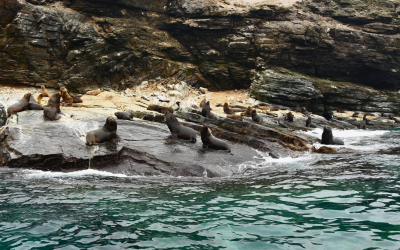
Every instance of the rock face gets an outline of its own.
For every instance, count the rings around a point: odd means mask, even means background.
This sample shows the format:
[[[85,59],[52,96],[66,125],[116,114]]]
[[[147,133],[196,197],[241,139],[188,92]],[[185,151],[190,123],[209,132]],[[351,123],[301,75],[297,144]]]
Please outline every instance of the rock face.
[[[5,108],[3,104],[1,102],[0,105],[0,127],[4,125],[6,122],[8,118],[8,116]]]
[[[299,3],[292,1],[246,1],[231,0],[227,1],[207,0],[151,0],[145,1],[123,0],[76,0],[72,1],[50,0],[19,1],[15,0],[0,0],[0,83],[10,83],[53,87],[66,86],[70,89],[83,91],[88,89],[107,88],[122,90],[139,84],[144,81],[160,78],[174,85],[183,81],[190,85],[219,89],[248,88],[252,83],[254,72],[282,67],[293,73],[289,85],[311,86],[303,77],[307,77],[354,83],[385,90],[399,90],[400,68],[400,48],[398,6],[395,2],[379,0],[363,1],[334,1],[306,0]],[[320,92],[323,97],[307,95],[300,99],[301,91],[292,94],[300,97],[299,102],[307,104],[316,101],[316,110],[332,106],[333,100],[323,86],[317,89],[314,84],[315,93]],[[334,90],[333,99],[346,99],[350,101],[340,101],[338,105],[364,106],[371,101],[371,97],[361,99],[341,95],[348,93]],[[268,98],[278,100],[283,99],[272,92]],[[270,79],[278,86],[287,80]],[[332,85],[318,80],[321,85]],[[288,91],[284,85],[281,92]],[[378,109],[378,103],[371,106]],[[289,107],[293,103],[285,102]]]

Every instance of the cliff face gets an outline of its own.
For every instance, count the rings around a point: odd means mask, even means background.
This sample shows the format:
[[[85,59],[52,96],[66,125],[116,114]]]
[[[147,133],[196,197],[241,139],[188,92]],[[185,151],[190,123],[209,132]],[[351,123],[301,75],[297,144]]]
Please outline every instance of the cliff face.
[[[79,90],[102,87],[122,89],[136,85],[144,80],[184,81],[192,85],[200,85],[223,89],[250,87],[255,70],[261,75],[266,70],[280,70],[280,68],[310,77],[355,83],[381,89],[398,90],[400,86],[399,51],[400,45],[398,7],[400,1],[322,0],[308,0],[300,3],[290,0],[248,1],[250,5],[238,0],[151,0],[144,1],[124,0],[72,0],[68,1],[44,0],[0,0],[0,83],[10,83],[58,87],[62,85]],[[278,103],[287,104],[281,99]]]

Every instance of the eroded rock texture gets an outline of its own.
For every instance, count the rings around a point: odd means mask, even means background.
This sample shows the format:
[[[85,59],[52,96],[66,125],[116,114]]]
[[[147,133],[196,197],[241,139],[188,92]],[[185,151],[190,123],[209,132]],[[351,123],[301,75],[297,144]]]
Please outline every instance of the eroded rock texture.
[[[251,1],[247,4],[234,0],[150,0],[144,1],[122,0],[78,0],[68,1],[46,0],[36,1],[0,0],[0,22],[1,26],[0,41],[0,83],[10,83],[53,86],[65,85],[71,89],[80,90],[102,87],[121,89],[135,85],[144,80],[163,78],[173,82],[184,81],[194,86],[206,85],[210,88],[227,89],[251,87],[254,70],[284,69],[301,75],[297,81],[301,81],[303,76],[328,80],[349,82],[379,89],[396,90],[400,88],[399,50],[400,46],[398,8],[398,2],[375,0],[370,1],[358,0],[335,1],[307,0],[297,3],[293,1]],[[322,92],[323,87],[316,92],[321,91],[324,101],[318,100],[316,111],[333,105]],[[304,103],[312,103],[318,97],[305,98]],[[347,106],[347,102],[340,101],[336,106]],[[293,104],[283,102],[289,106]]]

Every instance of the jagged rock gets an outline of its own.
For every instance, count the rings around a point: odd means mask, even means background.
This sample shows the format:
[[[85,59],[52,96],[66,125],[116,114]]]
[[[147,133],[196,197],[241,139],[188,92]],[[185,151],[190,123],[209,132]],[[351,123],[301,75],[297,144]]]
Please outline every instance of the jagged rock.
[[[168,94],[171,96],[174,96],[181,99],[184,97],[182,93],[178,91],[174,90],[172,92],[171,90]]]
[[[202,94],[207,94],[208,90],[207,88],[200,87],[199,90]]]
[[[0,127],[4,125],[6,122],[8,118],[8,116],[5,108],[3,104],[1,102],[0,105]]]

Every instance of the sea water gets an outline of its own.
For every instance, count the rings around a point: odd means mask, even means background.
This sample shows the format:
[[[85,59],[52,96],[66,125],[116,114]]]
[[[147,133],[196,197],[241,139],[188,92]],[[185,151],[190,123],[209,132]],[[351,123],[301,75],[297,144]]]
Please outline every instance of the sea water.
[[[334,135],[343,139],[348,149],[354,153],[324,155],[307,153],[298,158],[273,159],[262,153],[263,164],[247,164],[240,167],[240,171],[233,176],[222,178],[151,177],[118,175],[91,169],[70,173],[49,172],[4,168],[0,168],[0,249],[208,249],[400,249],[400,130],[355,130],[341,131],[333,130]],[[321,130],[314,130],[309,135],[320,136]]]

